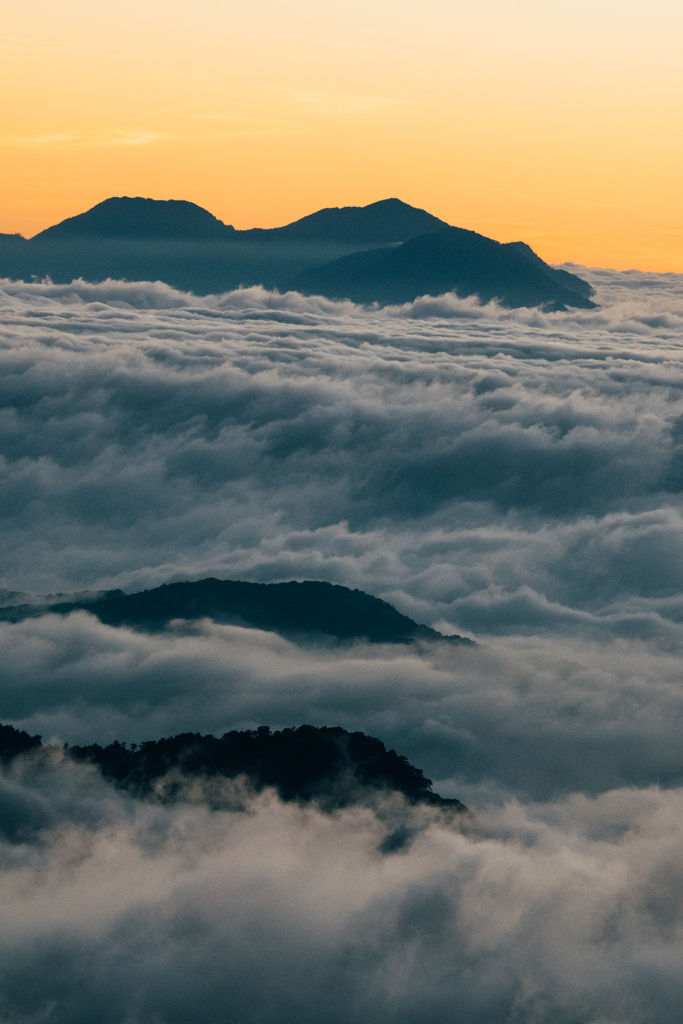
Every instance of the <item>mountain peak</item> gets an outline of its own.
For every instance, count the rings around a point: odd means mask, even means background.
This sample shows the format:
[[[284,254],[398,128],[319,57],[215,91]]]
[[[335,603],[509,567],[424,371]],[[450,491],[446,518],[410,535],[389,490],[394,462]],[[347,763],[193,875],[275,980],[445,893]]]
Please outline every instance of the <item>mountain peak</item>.
[[[378,200],[366,205],[365,207],[348,207],[340,209],[363,209],[368,211],[377,210],[391,210],[394,212],[404,210],[418,210],[418,208],[413,207],[396,197],[389,197],[384,199]],[[421,210],[419,212],[426,212]]]
[[[394,197],[377,201],[365,206],[353,206],[324,208],[276,230],[281,237],[311,241],[322,239],[348,243],[366,244],[376,242],[387,243],[402,242],[412,237],[440,230],[448,226],[445,222],[423,210],[410,205]]]
[[[67,240],[98,237],[110,239],[121,238],[165,239],[174,241],[223,238],[234,231],[209,212],[196,204],[185,200],[158,200],[149,198],[124,196],[107,198],[82,214],[66,219],[35,236],[39,240]]]
[[[445,637],[429,627],[416,623],[385,601],[361,591],[322,581],[293,581],[277,583],[263,583],[208,578],[197,581],[165,584],[147,591],[126,595],[119,591],[112,591],[91,599],[54,603],[50,605],[9,607],[0,610],[0,620],[15,621],[49,612],[66,614],[78,610],[86,610],[112,626],[126,626],[154,631],[165,628],[172,620],[210,618],[220,622],[232,622],[293,636],[326,636],[341,641],[362,640],[378,643],[413,643],[421,640],[471,644],[471,639],[453,635]]]

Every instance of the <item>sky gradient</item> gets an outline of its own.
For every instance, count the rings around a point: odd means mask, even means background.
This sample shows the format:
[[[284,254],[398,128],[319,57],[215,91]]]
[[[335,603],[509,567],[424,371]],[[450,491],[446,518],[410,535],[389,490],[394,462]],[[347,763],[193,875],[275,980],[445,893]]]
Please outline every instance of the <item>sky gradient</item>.
[[[29,236],[114,194],[191,199],[238,228],[281,225],[327,205],[361,205],[393,195],[455,223],[506,241],[522,237],[549,261],[666,271],[683,271],[683,219],[680,200],[680,168],[683,164],[681,47],[683,42],[683,9],[673,0],[609,3],[485,0],[477,4],[430,0],[418,5],[377,0],[328,6],[303,0],[287,5],[270,0],[238,3],[121,0],[116,7],[38,0],[30,6],[9,0],[0,47],[0,82],[6,98],[0,141],[0,230]]]

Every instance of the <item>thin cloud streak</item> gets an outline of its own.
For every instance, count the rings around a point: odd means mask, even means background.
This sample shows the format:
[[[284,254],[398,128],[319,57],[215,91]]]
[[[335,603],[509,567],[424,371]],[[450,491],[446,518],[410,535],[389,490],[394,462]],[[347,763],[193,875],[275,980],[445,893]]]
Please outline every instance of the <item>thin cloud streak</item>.
[[[130,131],[95,132],[90,134],[80,133],[47,133],[43,135],[9,135],[2,137],[2,142],[12,146],[25,147],[63,147],[61,146],[88,148],[128,146],[137,146],[146,145],[176,137],[164,133],[145,131],[134,130]]]

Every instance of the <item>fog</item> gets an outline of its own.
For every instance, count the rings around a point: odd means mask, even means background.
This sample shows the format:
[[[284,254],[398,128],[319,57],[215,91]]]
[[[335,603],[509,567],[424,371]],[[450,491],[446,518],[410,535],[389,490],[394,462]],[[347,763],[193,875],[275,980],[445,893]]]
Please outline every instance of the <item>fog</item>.
[[[380,853],[388,813],[355,808],[332,815],[280,803],[272,793],[249,797],[247,813],[212,811],[190,796],[172,807],[134,800],[54,753],[0,770],[0,891],[4,912],[0,1015],[12,1022],[264,1021],[450,1022],[455,1012],[474,1024],[674,1024],[680,1016],[681,652],[683,637],[683,276],[581,270],[596,288],[597,310],[560,313],[508,309],[447,296],[379,310],[254,288],[198,298],[160,283],[0,282],[0,439],[3,603],[116,586],[131,591],[170,581],[211,576],[259,581],[318,579],[364,589],[431,627],[474,637],[476,647],[297,644],[276,635],[204,620],[154,635],[106,626],[84,612],[0,624],[3,658],[0,720],[61,743],[136,741],[189,730],[215,733],[258,726],[337,725],[375,735],[424,770],[439,792],[465,800],[477,823],[464,829],[417,810],[391,805],[391,816],[408,822],[414,840],[398,854]]]
[[[212,811],[190,801],[173,808],[140,803],[108,791],[86,769],[57,764],[28,767],[1,780],[3,805],[10,789],[15,817],[23,800],[32,802],[22,836],[0,843],[3,965],[2,1011],[7,1020],[212,1022],[225,1017],[248,1021],[451,1021],[455,1012],[472,1021],[676,1022],[681,1009],[680,922],[670,895],[681,887],[680,826],[683,805],[680,791],[611,791],[594,800],[578,795],[538,806],[516,803],[482,813],[473,832],[446,827],[424,815],[407,850],[387,856],[378,852],[386,828],[372,811],[353,809],[331,815],[278,802],[270,793],[253,800],[247,813]]]

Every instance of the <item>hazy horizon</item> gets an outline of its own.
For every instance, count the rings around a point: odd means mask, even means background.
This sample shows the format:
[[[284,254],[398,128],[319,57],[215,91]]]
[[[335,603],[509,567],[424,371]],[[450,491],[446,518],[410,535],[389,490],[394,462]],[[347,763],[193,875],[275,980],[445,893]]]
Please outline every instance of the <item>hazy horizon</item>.
[[[552,7],[537,0],[460,5],[432,0],[418,7],[381,0],[338,7],[300,0],[285,7],[271,0],[231,9],[203,0],[193,7],[155,0],[87,10],[74,0],[55,5],[39,0],[31,8],[10,3],[0,44],[0,75],[6,97],[0,153],[5,174],[0,199],[0,223],[5,231],[32,234],[110,195],[187,196],[238,228],[284,225],[316,209],[336,205],[363,205],[387,193],[499,239],[525,238],[545,260],[661,271],[683,271],[683,230],[679,197],[683,142],[675,130],[681,106],[680,45],[683,11],[673,0],[629,0],[616,9],[604,0]]]
[[[642,265],[629,261],[629,256],[625,253],[620,257],[615,257],[615,263],[593,264],[583,263],[569,252],[551,259],[529,239],[534,233],[533,225],[528,224],[529,237],[516,234],[510,225],[501,224],[498,235],[490,234],[480,225],[472,223],[449,222],[443,212],[429,208],[418,201],[409,202],[399,195],[379,195],[362,202],[331,202],[323,206],[306,208],[289,218],[270,223],[236,223],[240,218],[231,218],[229,213],[220,216],[216,211],[185,195],[150,195],[132,191],[127,194],[114,194],[103,196],[87,205],[76,205],[66,212],[62,211],[57,219],[35,226],[30,232],[17,229],[10,231],[0,224],[0,233],[19,235],[28,241],[47,229],[63,221],[80,215],[112,198],[135,198],[156,199],[162,201],[185,201],[206,210],[228,227],[234,227],[237,232],[255,229],[270,229],[284,227],[322,210],[345,209],[356,209],[374,205],[391,198],[395,198],[418,210],[423,210],[455,226],[478,232],[501,242],[523,241],[531,245],[536,253],[551,264],[590,268],[598,270],[607,269],[626,271],[636,270],[666,273],[683,273],[683,263],[678,271],[675,267],[648,267],[646,256]],[[525,225],[519,223],[520,230],[524,230]]]

